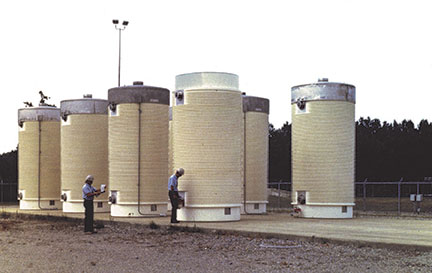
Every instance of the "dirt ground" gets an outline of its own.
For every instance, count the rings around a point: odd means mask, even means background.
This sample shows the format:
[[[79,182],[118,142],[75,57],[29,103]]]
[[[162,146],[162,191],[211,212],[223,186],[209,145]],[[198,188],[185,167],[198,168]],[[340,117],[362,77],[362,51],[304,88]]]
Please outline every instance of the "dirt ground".
[[[51,218],[40,216],[36,219],[21,215],[0,214],[0,272],[432,272],[432,252],[413,250],[400,250],[349,245],[339,245],[323,242],[308,242],[225,234],[221,231],[204,231],[197,228],[172,226],[162,227],[152,224],[144,226],[120,223],[99,224],[98,234],[84,235],[82,222],[73,219]]]

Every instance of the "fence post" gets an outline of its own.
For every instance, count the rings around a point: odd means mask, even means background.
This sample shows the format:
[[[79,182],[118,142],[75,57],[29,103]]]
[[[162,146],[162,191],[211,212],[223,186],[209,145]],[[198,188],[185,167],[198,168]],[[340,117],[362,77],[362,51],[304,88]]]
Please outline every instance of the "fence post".
[[[366,209],[366,183],[368,179],[366,178],[363,182],[363,210],[365,213]]]
[[[280,200],[281,196],[281,179],[278,183],[278,206],[279,210],[281,208],[281,204]]]
[[[417,182],[417,195],[420,194],[419,186],[419,182]]]
[[[403,180],[403,176],[398,183],[398,213],[399,217],[401,213],[401,183]]]

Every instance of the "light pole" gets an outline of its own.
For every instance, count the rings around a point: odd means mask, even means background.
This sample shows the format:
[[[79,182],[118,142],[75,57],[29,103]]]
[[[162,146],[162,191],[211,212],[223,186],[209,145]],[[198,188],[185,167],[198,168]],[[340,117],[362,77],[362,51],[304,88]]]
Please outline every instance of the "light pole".
[[[116,19],[112,20],[112,21],[115,26],[116,30],[120,31],[119,32],[119,56],[118,73],[118,85],[120,88],[120,79],[121,61],[121,31],[125,30],[126,26],[130,23],[127,21],[123,21],[121,25],[119,27],[119,20]]]

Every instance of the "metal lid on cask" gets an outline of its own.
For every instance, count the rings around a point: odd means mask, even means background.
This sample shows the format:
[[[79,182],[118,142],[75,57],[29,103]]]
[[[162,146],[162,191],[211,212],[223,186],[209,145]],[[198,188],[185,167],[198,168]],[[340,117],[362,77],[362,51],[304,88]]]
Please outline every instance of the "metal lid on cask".
[[[169,90],[165,88],[149,86],[145,86],[142,81],[136,81],[132,85],[112,88],[108,90],[108,100],[110,105],[115,105],[123,103],[153,103],[169,105]]]
[[[318,80],[318,82],[314,83],[295,86],[291,88],[291,104],[296,103],[299,101],[321,101],[325,100],[336,101],[345,101],[355,103],[355,86],[349,84],[333,82],[329,82],[327,78],[323,78]]]
[[[80,99],[75,99],[65,100],[61,101],[61,116],[64,117],[74,114],[107,114],[108,101],[103,99],[93,99],[91,94],[86,94]]]
[[[243,112],[262,112],[268,114],[269,114],[269,99],[259,97],[249,96],[244,95],[243,97],[242,95],[243,107]]]
[[[28,121],[60,121],[60,109],[56,107],[48,106],[41,106],[37,107],[31,107],[18,109],[18,123],[20,127],[22,126],[23,122]]]

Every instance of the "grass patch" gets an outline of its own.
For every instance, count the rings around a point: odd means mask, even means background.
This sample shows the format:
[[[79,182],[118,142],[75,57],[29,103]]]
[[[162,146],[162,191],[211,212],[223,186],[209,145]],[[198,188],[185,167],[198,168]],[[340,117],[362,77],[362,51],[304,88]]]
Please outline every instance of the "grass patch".
[[[96,229],[100,229],[105,228],[105,225],[103,223],[99,222],[95,222],[94,224],[94,228]]]
[[[200,228],[195,225],[193,227],[183,226],[178,226],[170,225],[168,228],[169,231],[175,231],[189,233],[204,233],[204,230]]]
[[[149,228],[152,229],[160,229],[160,226],[158,225],[153,221],[151,221],[149,225]]]
[[[204,229],[203,231],[202,229],[197,227],[195,224],[192,228],[190,228],[188,232],[193,233],[204,233]]]

